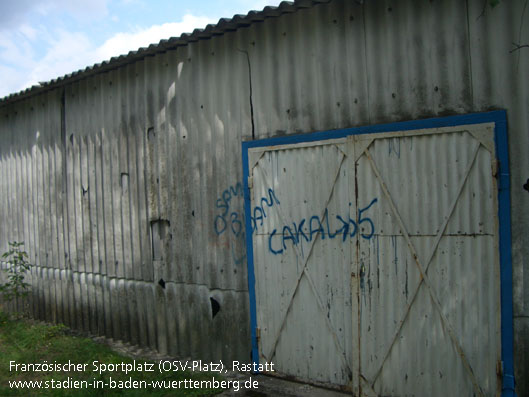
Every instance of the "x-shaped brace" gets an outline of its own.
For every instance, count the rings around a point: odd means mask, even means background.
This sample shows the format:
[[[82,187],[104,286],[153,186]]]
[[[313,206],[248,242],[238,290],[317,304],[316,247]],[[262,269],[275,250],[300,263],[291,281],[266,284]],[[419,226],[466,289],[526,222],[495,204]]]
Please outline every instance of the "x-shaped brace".
[[[294,298],[300,286],[301,279],[305,276],[316,299],[319,309],[323,315],[327,326],[332,335],[333,341],[340,354],[341,359],[344,366],[348,371],[351,376],[352,372],[351,367],[346,358],[344,349],[343,349],[331,320],[326,314],[326,310],[322,300],[318,292],[313,278],[307,266],[308,261],[311,256],[315,242],[320,234],[319,231],[315,238],[310,241],[309,250],[306,256],[302,255],[297,245],[294,246],[296,255],[302,264],[302,269],[297,278],[296,282],[289,295],[288,305],[281,319],[280,326],[277,330],[269,354],[264,356],[269,360],[273,359],[280,336],[286,322],[286,319],[293,303]],[[342,165],[347,156],[338,148],[340,152],[341,156],[340,162],[334,176],[332,187],[326,201],[320,217],[323,221],[326,214],[326,209],[333,195],[334,189],[340,173]],[[279,205],[278,211],[282,220],[285,224],[289,223],[287,218]],[[264,180],[270,187],[268,175],[265,168],[261,168]]]
[[[436,237],[430,254],[426,262],[426,266],[423,266],[420,261],[415,248],[399,213],[393,201],[390,193],[369,151],[369,147],[366,147],[363,152],[368,160],[374,173],[389,204],[393,214],[407,243],[409,249],[420,273],[421,277],[420,281],[413,294],[404,314],[399,322],[390,344],[382,358],[381,362],[375,375],[368,383],[372,389],[382,370],[387,359],[410,312],[410,310],[418,294],[420,287],[424,283],[436,308],[440,315],[441,321],[461,359],[464,367],[470,377],[476,393],[480,396],[484,396],[467,357],[448,320],[442,309],[441,304],[427,274],[428,269],[439,245],[441,239],[458,201],[477,156],[480,145],[480,143],[476,141],[471,159],[460,182],[455,196],[450,206]]]

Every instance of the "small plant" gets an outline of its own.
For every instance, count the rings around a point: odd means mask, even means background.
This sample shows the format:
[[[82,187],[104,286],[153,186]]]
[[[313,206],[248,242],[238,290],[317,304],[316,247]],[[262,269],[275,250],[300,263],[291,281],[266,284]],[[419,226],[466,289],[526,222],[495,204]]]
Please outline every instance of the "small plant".
[[[51,325],[47,327],[44,337],[46,339],[52,339],[56,337],[66,335],[68,329],[65,325],[61,324],[57,324],[55,325]]]
[[[3,296],[5,300],[10,301],[18,297],[25,296],[28,294],[28,288],[30,285],[24,281],[25,275],[31,266],[27,259],[28,255],[23,249],[24,242],[18,242],[9,242],[9,250],[2,255],[2,260],[8,264],[8,267],[4,270],[7,274],[7,281],[0,285],[0,292]]]

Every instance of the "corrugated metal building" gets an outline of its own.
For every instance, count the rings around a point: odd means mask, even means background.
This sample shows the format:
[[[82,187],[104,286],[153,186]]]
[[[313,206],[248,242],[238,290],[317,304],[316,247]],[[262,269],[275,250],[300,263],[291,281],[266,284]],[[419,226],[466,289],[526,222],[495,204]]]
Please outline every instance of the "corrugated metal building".
[[[461,390],[460,395],[512,395],[512,347],[518,396],[529,396],[529,197],[527,193],[529,133],[529,50],[512,45],[529,43],[527,0],[501,1],[495,8],[480,0],[407,1],[302,1],[249,13],[146,48],[4,98],[0,102],[0,249],[6,251],[8,241],[24,241],[32,263],[32,294],[26,303],[34,317],[136,344],[145,345],[176,356],[210,360],[244,361],[270,359],[283,364],[282,374],[341,387],[366,395],[444,395],[446,390]],[[362,229],[344,245],[319,246],[313,266],[305,256],[300,239],[323,241],[325,220],[333,220],[350,206],[348,225],[373,225],[371,234]],[[281,349],[280,336],[292,340],[307,328],[308,304],[295,310],[298,298],[325,314],[311,326],[330,329],[329,340],[317,335],[297,347],[311,349],[314,342],[336,356],[307,356]],[[452,380],[442,372],[452,359],[436,338],[409,329],[432,310],[438,312],[438,323],[431,332],[440,331],[463,360],[452,367],[468,374]],[[278,241],[272,229],[292,221],[319,219],[320,226],[288,237],[283,227]],[[376,278],[405,286],[406,300],[365,285]],[[452,254],[463,270],[446,269],[434,256],[437,246]],[[428,196],[439,184],[460,195],[467,211],[459,210],[449,196]],[[391,350],[408,362],[420,362],[423,368],[411,382]],[[348,265],[321,284],[330,274],[316,265],[337,261]],[[425,260],[430,247],[416,236],[438,236],[429,261]],[[374,265],[381,259],[395,267],[395,277]],[[498,178],[470,174],[474,163]],[[307,357],[324,364],[329,373],[315,371]],[[394,343],[398,339],[416,339],[416,349]],[[462,118],[446,118],[492,110],[506,111]],[[454,312],[444,302],[452,293],[458,298],[448,304],[462,307]],[[285,266],[285,273],[269,273],[272,265]],[[279,166],[297,172],[285,180]],[[413,310],[414,290],[423,306]],[[431,118],[435,120],[419,124],[397,123]],[[392,154],[408,159],[397,167]],[[421,216],[415,225],[407,216],[415,212]],[[419,140],[417,128],[433,141]],[[419,273],[407,275],[415,260]],[[484,347],[493,349],[482,364]],[[463,174],[470,193],[457,180]],[[448,169],[438,181],[436,168]],[[271,214],[275,203],[281,210],[281,216]],[[402,166],[402,174],[383,174]],[[275,324],[268,337],[265,321]],[[477,268],[464,269],[464,263],[478,263]],[[443,227],[443,211],[452,208]],[[407,203],[397,200],[399,188]],[[390,323],[401,326],[382,331]],[[453,211],[458,222],[448,222]],[[462,169],[448,167],[460,161]],[[369,143],[352,137],[361,134]],[[461,303],[467,293],[475,297]],[[502,154],[503,138],[509,141]]]

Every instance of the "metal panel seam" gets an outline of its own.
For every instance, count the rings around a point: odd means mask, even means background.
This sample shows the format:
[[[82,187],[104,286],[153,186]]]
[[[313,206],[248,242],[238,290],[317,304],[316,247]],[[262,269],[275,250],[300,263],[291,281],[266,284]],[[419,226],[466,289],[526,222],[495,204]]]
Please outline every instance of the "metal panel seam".
[[[248,151],[249,147],[248,142],[242,142],[242,149],[243,182],[244,196],[245,224],[246,231],[247,265],[248,286],[250,306],[250,326],[252,349],[252,360],[255,364],[259,365],[259,359],[257,335],[256,299],[255,294],[255,281],[254,266],[253,249],[251,227],[251,201],[250,192],[248,184],[249,169],[248,168]]]
[[[501,309],[501,351],[503,366],[502,397],[515,397],[514,358],[513,313],[512,272],[511,231],[510,196],[510,189],[508,183],[501,183],[504,179],[509,180],[508,148],[507,137],[507,129],[506,112],[497,112],[495,134],[497,157],[500,164],[499,174],[500,180],[500,185],[498,191],[498,203],[500,250],[500,267]]]

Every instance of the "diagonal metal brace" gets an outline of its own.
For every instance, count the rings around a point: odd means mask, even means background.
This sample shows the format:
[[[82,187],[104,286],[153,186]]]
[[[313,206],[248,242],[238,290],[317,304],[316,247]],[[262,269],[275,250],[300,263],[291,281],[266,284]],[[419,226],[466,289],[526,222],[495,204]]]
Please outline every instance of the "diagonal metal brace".
[[[414,246],[386,185],[367,147],[364,152],[379,182],[384,194],[397,221],[414,260],[421,275],[421,279],[416,289],[404,315],[399,323],[391,343],[384,356],[380,366],[370,384],[373,385],[379,376],[386,361],[396,341],[404,323],[409,314],[412,305],[423,282],[427,288],[433,303],[440,315],[442,323],[449,335],[455,348],[458,352],[464,367],[470,377],[475,390],[480,397],[484,395],[478,383],[471,366],[454,332],[442,310],[441,304],[429,279],[426,272],[437,249],[442,236],[455,207],[475,161],[480,145],[478,141],[474,148],[473,154],[458,188],[457,194],[452,204],[436,237],[432,251],[426,263],[426,268],[423,268],[420,262]]]

